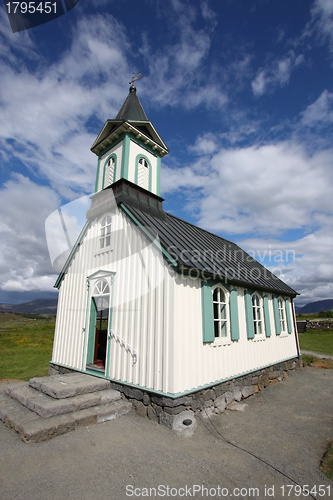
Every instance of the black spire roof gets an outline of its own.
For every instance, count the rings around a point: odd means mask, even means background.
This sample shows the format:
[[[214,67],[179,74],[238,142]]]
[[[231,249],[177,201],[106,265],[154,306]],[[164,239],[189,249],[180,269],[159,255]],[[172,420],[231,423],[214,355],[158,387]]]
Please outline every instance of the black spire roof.
[[[133,121],[149,121],[144,111],[139,99],[136,94],[136,88],[133,84],[130,88],[129,93],[126,99],[116,117],[116,120]]]

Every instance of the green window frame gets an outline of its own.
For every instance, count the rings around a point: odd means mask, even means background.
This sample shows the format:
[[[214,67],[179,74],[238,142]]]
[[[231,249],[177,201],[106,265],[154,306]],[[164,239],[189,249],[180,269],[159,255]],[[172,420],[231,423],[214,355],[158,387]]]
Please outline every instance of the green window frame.
[[[274,322],[275,322],[275,331],[278,336],[281,334],[281,328],[278,303],[278,299],[275,295],[273,298]]]
[[[290,300],[289,299],[285,299],[285,303],[287,322],[287,329],[289,334],[293,332],[293,325],[291,316],[290,312],[290,308],[292,308],[292,304]]]
[[[265,302],[262,297],[259,293],[252,290],[245,290],[244,298],[245,302],[247,332],[247,339],[263,339],[270,336],[268,331],[266,329],[266,320],[268,313],[268,309],[266,305],[266,317],[265,314]],[[269,322],[269,316],[268,319]]]
[[[239,340],[239,327],[238,304],[238,295],[236,287],[231,289],[228,285],[224,286],[212,280],[207,281],[202,281],[201,285],[202,295],[202,317],[203,339],[203,343],[229,343],[229,341],[235,341]],[[219,336],[215,334],[223,324],[226,332],[226,336]],[[213,300],[222,297],[221,290],[223,295],[223,300]],[[217,295],[215,290],[220,290]],[[221,313],[221,305],[223,309],[223,313]]]
[[[116,176],[117,160],[117,156],[115,153],[111,153],[113,154],[109,155],[104,163],[103,172],[103,176],[102,189],[103,189],[108,186],[115,182]],[[109,162],[113,162],[113,172],[111,176],[111,172],[110,171],[108,175]]]

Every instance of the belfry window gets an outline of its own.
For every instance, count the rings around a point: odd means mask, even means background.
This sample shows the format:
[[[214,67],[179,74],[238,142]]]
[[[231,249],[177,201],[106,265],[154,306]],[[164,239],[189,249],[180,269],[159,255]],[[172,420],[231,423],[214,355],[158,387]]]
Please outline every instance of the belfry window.
[[[143,188],[148,190],[149,188],[149,164],[147,160],[143,157],[140,157],[138,161],[138,185]]]
[[[108,159],[105,169],[104,186],[104,188],[108,186],[113,183],[114,177],[115,163],[115,159],[113,156]]]
[[[102,249],[110,246],[111,242],[111,217],[109,216],[105,216],[101,224],[100,235],[100,249]]]

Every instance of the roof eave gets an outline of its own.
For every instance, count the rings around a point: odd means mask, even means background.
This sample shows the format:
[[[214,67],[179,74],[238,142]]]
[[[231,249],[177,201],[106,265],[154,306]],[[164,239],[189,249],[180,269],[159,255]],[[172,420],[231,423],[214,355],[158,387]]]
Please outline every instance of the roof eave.
[[[132,122],[137,124],[141,123],[147,125],[149,124],[152,129],[159,139],[163,146],[151,138],[146,135],[142,131],[137,129],[132,123],[125,121],[119,123],[119,126],[115,128],[112,132],[98,142],[98,138],[96,140],[91,149],[92,152],[98,156],[115,141],[119,138],[121,134],[126,133],[131,133],[138,139],[142,140],[144,144],[149,146],[155,151],[162,157],[166,155],[169,151],[165,144],[159,136],[150,122]],[[105,125],[102,130],[98,137],[102,136],[102,133],[110,122],[116,122],[110,119]]]

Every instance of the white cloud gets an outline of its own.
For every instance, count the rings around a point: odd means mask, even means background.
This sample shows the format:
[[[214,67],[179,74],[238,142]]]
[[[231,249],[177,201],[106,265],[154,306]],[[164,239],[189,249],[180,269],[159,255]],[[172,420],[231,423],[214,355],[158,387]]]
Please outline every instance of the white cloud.
[[[203,2],[201,6],[202,22],[203,27],[199,29],[194,24],[200,14],[194,3],[173,1],[169,4],[165,4],[163,8],[167,10],[163,14],[168,16],[171,33],[167,42],[161,49],[154,49],[144,32],[140,52],[144,58],[148,68],[148,72],[151,77],[150,82],[145,91],[149,93],[149,99],[163,105],[180,106],[186,109],[192,109],[202,105],[208,108],[221,108],[227,103],[228,99],[220,83],[209,83],[209,75],[212,70],[206,66],[207,57],[211,48],[212,34],[216,25],[214,12]]]
[[[310,127],[315,126],[322,124],[333,123],[333,93],[329,92],[325,89],[316,101],[308,106],[302,114],[301,122],[302,124]]]
[[[176,169],[168,169],[166,177],[166,191],[175,192],[175,185],[181,191],[188,209],[196,219],[198,225],[210,231],[224,235],[254,234],[251,239],[245,239],[239,244],[260,260],[284,281],[301,293],[303,303],[333,296],[333,266],[331,257],[333,244],[333,211],[331,197],[331,187],[333,183],[333,150],[325,150],[310,155],[302,145],[286,142],[241,148],[215,149],[220,137],[211,134],[206,134],[196,140],[193,148],[200,155],[196,162],[191,165]],[[291,230],[298,230],[299,238],[291,242],[276,239]]]
[[[290,51],[285,57],[279,59],[277,58],[270,62],[264,68],[260,68],[251,83],[253,95],[260,96],[268,92],[273,90],[277,87],[282,87],[288,84],[292,73],[299,65],[303,63],[304,59],[303,55],[296,55],[294,51]]]
[[[333,151],[327,150],[310,155],[302,146],[288,142],[252,147],[229,149],[220,149],[208,157],[206,153],[207,138],[203,137],[202,147],[199,139],[195,141],[194,149],[203,154],[190,166],[168,171],[167,177],[173,179],[166,186],[166,191],[186,186],[198,188],[196,204],[198,216],[198,224],[210,230],[232,234],[253,233],[257,234],[282,234],[286,230],[312,228],[323,224],[326,216],[329,221],[332,214],[331,196]]]
[[[1,62],[2,84],[2,119],[1,138],[5,157],[9,155],[20,160],[24,165],[43,179],[48,180],[61,195],[70,199],[85,191],[90,191],[94,181],[96,162],[96,158],[88,151],[96,135],[85,132],[85,124],[91,117],[97,117],[102,121],[118,111],[120,101],[125,97],[122,82],[128,80],[129,71],[125,54],[128,45],[123,27],[109,15],[81,19],[73,32],[71,48],[49,67],[44,63],[33,67],[25,65],[20,55],[12,56],[9,64],[5,61]],[[117,67],[117,79],[113,78],[113,67]],[[37,53],[37,48],[31,47],[30,55]],[[100,32],[108,33],[107,37],[100,38]]]
[[[265,92],[266,87],[267,83],[266,71],[262,70],[260,70],[256,76],[252,81],[251,84],[253,93],[258,96],[263,95]]]
[[[328,41],[333,52],[333,2],[330,0],[315,0],[312,10],[312,14],[315,25],[319,33],[323,38],[328,40]]]
[[[301,303],[304,304],[317,300],[322,300],[333,297],[333,265],[331,257],[333,245],[332,227],[326,227],[296,240],[288,242],[274,239],[248,239],[241,242],[240,245],[258,260],[268,267],[271,271],[301,294],[301,297],[297,300]]]
[[[2,221],[0,230],[1,236],[1,259],[2,279],[1,288],[6,291],[25,291],[30,290],[51,291],[55,281],[47,248],[44,229],[44,223],[46,218],[56,207],[59,202],[58,198],[54,191],[46,186],[41,186],[34,183],[26,177],[20,174],[14,174],[11,180],[6,183],[1,191],[2,209]]]
[[[329,163],[333,161],[333,151],[315,154],[311,157],[299,146],[287,143],[277,144],[231,150],[222,150],[216,153],[207,167],[206,174],[211,176],[211,184],[206,187],[204,200],[201,206],[200,224],[212,229],[232,233],[244,233],[252,231],[263,234],[275,234],[290,229],[301,228],[313,224],[313,212],[331,212],[330,191],[330,184],[333,180],[333,173]]]
[[[197,138],[193,146],[189,146],[189,150],[197,154],[202,155],[209,155],[215,152],[218,148],[217,136],[212,133],[206,133],[202,136]]]

